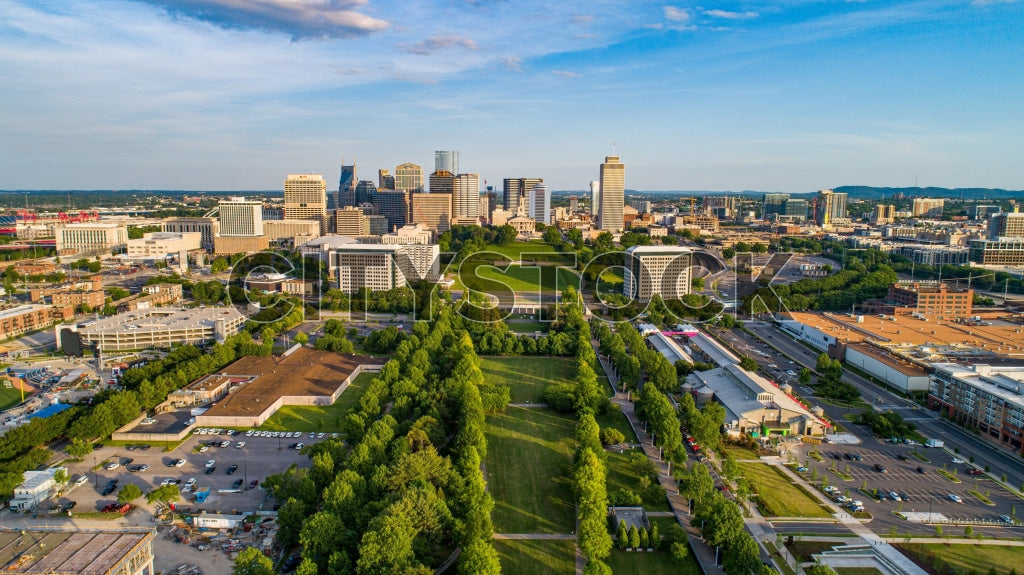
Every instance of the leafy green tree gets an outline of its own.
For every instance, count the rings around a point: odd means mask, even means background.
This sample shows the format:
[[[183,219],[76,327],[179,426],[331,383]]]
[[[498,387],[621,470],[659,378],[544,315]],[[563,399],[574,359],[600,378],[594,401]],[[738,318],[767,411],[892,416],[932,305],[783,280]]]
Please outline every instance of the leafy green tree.
[[[829,566],[824,564],[818,564],[804,568],[806,575],[837,575],[836,571]]]
[[[149,505],[158,502],[166,505],[179,499],[180,499],[180,492],[178,486],[173,484],[171,485],[165,485],[158,487],[146,494],[146,500]]]
[[[722,257],[727,260],[732,260],[736,254],[736,250],[732,248],[726,248],[722,250]]]
[[[70,479],[70,476],[66,468],[59,468],[54,472],[53,476],[53,480],[57,487],[59,492],[63,491]]]
[[[212,261],[210,266],[211,272],[216,274],[224,272],[228,270],[230,266],[228,261],[223,257],[217,257]]]
[[[579,527],[578,544],[583,555],[589,559],[605,559],[609,554],[613,544],[606,525],[607,517],[608,499],[606,489],[606,478],[604,466],[599,458],[591,449],[585,448],[580,453],[574,478],[574,483],[579,501]]]
[[[232,572],[233,575],[274,575],[275,573],[272,560],[255,547],[248,547],[238,554]]]
[[[616,429],[611,427],[606,427],[601,429],[601,443],[608,446],[621,444],[626,439],[623,433]]]
[[[759,366],[756,361],[748,356],[742,356],[740,362],[740,367],[747,371],[752,372],[756,372]]]
[[[294,340],[295,343],[301,345],[306,345],[309,341],[309,336],[305,333],[300,332],[295,335]]]
[[[120,503],[129,503],[143,496],[143,492],[139,486],[133,483],[128,483],[121,488],[118,493],[117,500]]]
[[[278,534],[278,541],[284,548],[291,548],[298,542],[303,523],[306,517],[306,511],[304,505],[299,501],[293,497],[289,497],[285,503],[279,510],[278,514],[277,523],[279,527]]]
[[[629,542],[628,531],[625,524],[625,520],[620,520],[617,531],[617,539],[618,545],[620,549],[625,549],[629,546]]]
[[[580,418],[576,428],[577,453],[582,454],[584,450],[588,449],[594,454],[600,456],[604,453],[600,436],[600,430],[597,422],[593,414],[589,412],[585,412]]]
[[[629,547],[635,549],[639,548],[640,544],[640,536],[638,531],[635,525],[631,525],[628,531]]]
[[[673,542],[670,547],[670,554],[675,562],[680,565],[684,564],[689,556],[689,549],[687,543],[681,542]]]
[[[299,537],[299,542],[303,549],[303,556],[312,558],[321,568],[326,567],[329,559],[334,551],[342,547],[346,532],[344,522],[338,517],[332,513],[324,511],[320,511],[307,518],[302,527]]]
[[[497,552],[491,543],[476,538],[464,547],[458,563],[457,573],[464,575],[497,575],[501,573],[501,568]]]
[[[648,548],[650,545],[649,533],[646,527],[642,527],[639,531],[640,543],[640,548]]]
[[[747,532],[741,531],[739,535],[726,543],[726,552],[723,559],[723,568],[728,573],[749,573],[755,571],[760,564],[759,555],[759,550],[756,542]]]
[[[317,565],[312,559],[305,557],[299,565],[296,571],[296,575],[318,575],[318,570]]]
[[[649,546],[657,550],[661,545],[661,537],[658,525],[657,523],[653,523],[650,533],[650,542]]]
[[[800,370],[798,377],[799,384],[806,385],[810,384],[812,376],[811,370],[805,367]]]
[[[593,559],[586,562],[583,573],[585,575],[612,575],[613,573],[612,569],[606,564],[599,560]]]

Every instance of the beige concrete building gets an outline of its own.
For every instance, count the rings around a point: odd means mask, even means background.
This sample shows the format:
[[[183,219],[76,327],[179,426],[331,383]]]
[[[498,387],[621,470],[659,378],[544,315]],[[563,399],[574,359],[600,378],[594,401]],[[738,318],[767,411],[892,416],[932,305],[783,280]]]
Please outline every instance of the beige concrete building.
[[[334,276],[340,290],[346,293],[354,293],[364,288],[374,291],[386,291],[405,286],[412,282],[421,280],[436,281],[439,275],[439,246],[414,244],[404,245],[364,244],[352,244],[331,250],[329,268],[334,270]]]
[[[678,299],[690,292],[691,268],[694,252],[688,247],[660,246],[635,246],[626,250],[624,294],[640,301],[649,301],[656,293],[663,299]]]
[[[137,261],[163,261],[169,256],[175,256],[195,250],[201,249],[202,235],[198,232],[155,232],[144,234],[143,238],[127,240],[125,257],[130,260]]]
[[[220,343],[237,332],[247,319],[232,307],[218,308],[186,308],[166,307],[132,311],[101,319],[76,328],[84,345],[96,344],[103,352],[136,350],[151,348],[166,349],[178,344],[204,344],[216,341]]]
[[[277,241],[284,241],[296,245],[300,245],[321,236],[319,222],[311,220],[295,220],[287,219],[285,220],[269,220],[263,222],[263,227],[268,240],[272,242]]]
[[[385,234],[381,236],[381,243],[386,245],[407,244],[418,244],[427,245],[432,242],[432,232],[421,224],[414,224],[404,226],[391,233]]]
[[[415,224],[421,224],[438,235],[450,229],[450,223],[452,216],[452,195],[448,193],[419,193],[411,195],[411,222]]]
[[[284,185],[284,214],[286,219],[313,220],[320,222],[321,233],[326,233],[328,221],[326,187],[326,182],[321,174],[289,174],[286,179]]]
[[[479,220],[481,216],[480,207],[480,196],[479,185],[480,179],[478,174],[459,174],[454,178],[452,191],[453,203],[453,219],[465,220],[479,225]]]
[[[423,171],[421,166],[409,162],[397,165],[395,173],[395,189],[413,193],[423,193]]]
[[[219,236],[215,238],[214,245],[214,251],[215,255],[232,255],[238,253],[252,253],[269,249],[269,237],[265,236],[246,237],[230,236]]]
[[[58,226],[55,231],[57,254],[64,254],[80,253],[85,254],[97,254],[122,248],[128,240],[127,225],[123,222],[90,222],[88,223],[77,223]]]
[[[220,221],[211,217],[182,217],[180,218],[172,218],[164,221],[161,226],[162,231],[166,232],[183,233],[197,232],[201,234],[201,248],[209,251],[213,251],[215,246],[215,238],[220,232]]]
[[[350,206],[342,209],[335,210],[334,214],[335,228],[333,232],[340,235],[355,237],[369,234],[368,225],[364,213],[360,208]]]
[[[224,236],[233,236],[250,237],[264,235],[263,222],[263,208],[262,201],[256,200],[248,200],[244,197],[230,197],[225,200],[221,200],[218,205],[220,224],[220,234]]]
[[[912,208],[911,212],[913,217],[923,216],[930,217],[941,217],[944,207],[945,199],[940,198],[936,199],[930,198],[914,198],[912,204]]]
[[[183,289],[180,284],[162,283],[144,286],[141,293],[119,300],[115,303],[119,313],[182,303]]]

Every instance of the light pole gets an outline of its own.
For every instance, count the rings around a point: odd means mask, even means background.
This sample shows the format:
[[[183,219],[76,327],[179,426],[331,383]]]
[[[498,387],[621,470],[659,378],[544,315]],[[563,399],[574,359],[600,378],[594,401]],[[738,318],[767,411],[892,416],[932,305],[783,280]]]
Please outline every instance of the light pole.
[[[98,488],[98,471],[96,463],[97,459],[95,455],[93,457],[94,466],[93,467],[94,475],[95,487]]]

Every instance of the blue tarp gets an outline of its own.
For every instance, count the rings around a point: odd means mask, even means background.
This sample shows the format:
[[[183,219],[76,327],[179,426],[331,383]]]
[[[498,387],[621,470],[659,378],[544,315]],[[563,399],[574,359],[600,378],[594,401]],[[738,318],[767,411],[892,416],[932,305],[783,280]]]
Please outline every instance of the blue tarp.
[[[70,404],[57,404],[52,404],[42,409],[27,416],[28,421],[29,420],[40,417],[48,417],[63,411],[72,407]]]

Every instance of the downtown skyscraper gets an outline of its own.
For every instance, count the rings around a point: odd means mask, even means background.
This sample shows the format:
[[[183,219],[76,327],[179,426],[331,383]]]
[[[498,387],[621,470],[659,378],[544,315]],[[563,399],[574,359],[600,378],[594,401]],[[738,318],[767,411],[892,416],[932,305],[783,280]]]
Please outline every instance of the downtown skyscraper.
[[[356,205],[356,200],[355,196],[357,180],[356,164],[346,165],[342,161],[338,192],[336,197],[335,206],[337,208]]]
[[[620,231],[624,228],[624,165],[620,160],[619,156],[607,156],[604,163],[600,164],[600,206],[598,227],[600,230],[613,232]]]
[[[421,166],[407,162],[397,166],[395,172],[395,189],[402,190],[412,193],[420,193],[424,191],[423,182],[423,171]]]
[[[284,183],[284,214],[286,219],[295,219],[316,220],[320,222],[322,234],[327,232],[328,217],[326,187],[326,182],[321,174],[289,174]]]
[[[435,172],[440,171],[446,171],[455,174],[459,174],[459,151],[435,151]]]

